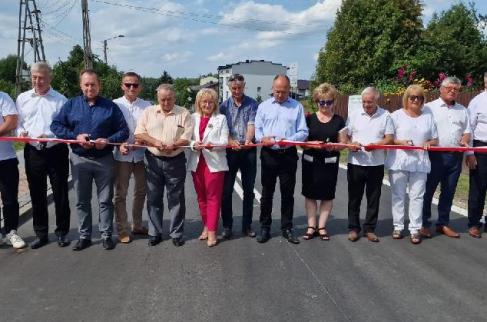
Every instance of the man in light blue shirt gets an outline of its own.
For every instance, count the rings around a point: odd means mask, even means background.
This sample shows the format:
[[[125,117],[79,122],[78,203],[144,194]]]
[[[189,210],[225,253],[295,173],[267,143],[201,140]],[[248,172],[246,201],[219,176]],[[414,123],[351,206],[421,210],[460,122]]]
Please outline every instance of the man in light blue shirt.
[[[261,179],[262,189],[260,221],[261,225],[261,234],[256,240],[260,243],[266,243],[270,238],[270,228],[272,220],[272,205],[276,182],[279,177],[281,196],[281,228],[283,237],[297,245],[299,241],[292,231],[293,223],[294,191],[296,180],[297,161],[298,159],[296,147],[281,147],[276,143],[281,140],[304,141],[308,135],[303,106],[297,101],[289,97],[290,89],[290,81],[286,75],[277,75],[274,79],[272,88],[273,96],[259,105],[255,120],[255,134],[256,140],[271,146],[263,147],[261,151]]]

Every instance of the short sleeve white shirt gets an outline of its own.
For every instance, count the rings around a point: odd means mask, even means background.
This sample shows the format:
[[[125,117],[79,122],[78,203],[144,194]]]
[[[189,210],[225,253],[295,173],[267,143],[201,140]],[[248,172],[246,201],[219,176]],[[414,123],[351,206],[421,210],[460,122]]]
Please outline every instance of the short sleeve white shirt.
[[[456,103],[452,106],[448,106],[440,97],[437,100],[427,103],[423,109],[423,113],[432,113],[438,133],[439,146],[446,147],[458,147],[463,135],[471,133],[470,123],[467,110],[463,105]]]
[[[371,116],[362,109],[357,111],[347,118],[346,127],[341,131],[346,131],[352,142],[357,142],[363,145],[374,143],[384,139],[385,135],[389,135],[394,134],[394,130],[391,118],[390,117],[390,113],[379,107],[378,107],[376,112]],[[360,150],[356,152],[350,151],[348,155],[348,162],[355,165],[368,166],[374,166],[383,165],[385,160],[385,154],[384,150],[376,150],[370,151]]]
[[[28,136],[35,138],[44,135],[50,138],[56,137],[49,128],[54,118],[59,112],[61,108],[67,100],[65,96],[50,88],[48,92],[44,95],[40,95],[35,92],[34,89],[21,93],[18,97],[16,102],[19,115],[19,123],[17,129],[17,134],[19,135],[23,132],[28,132]],[[30,144],[35,147],[40,148],[39,142],[31,142]],[[45,146],[50,147],[58,143],[55,143],[50,142]]]
[[[484,91],[473,98],[469,104],[468,108],[468,112],[471,126],[472,135],[472,139],[487,142],[487,91]]]
[[[398,140],[411,140],[415,146],[422,146],[425,142],[438,137],[435,123],[432,114],[428,113],[423,113],[417,117],[412,117],[407,114],[404,109],[400,109],[391,114],[391,118],[395,129],[395,138]],[[421,172],[430,173],[431,167],[428,152],[423,150],[388,150],[385,163],[385,167],[392,170],[399,170],[413,172]]]
[[[4,117],[11,115],[17,115],[18,113],[15,104],[11,98],[4,92],[0,92],[0,110],[1,114],[0,121],[1,126],[4,122]],[[12,142],[0,141],[0,161],[16,158],[16,154]]]
[[[129,143],[135,143],[135,138],[134,134],[137,122],[143,111],[148,107],[152,105],[151,102],[138,98],[133,102],[131,102],[124,96],[121,97],[114,100],[114,101],[119,107],[123,114],[129,129],[129,139],[126,141]],[[128,162],[139,162],[144,159],[144,155],[145,149],[139,148],[132,150],[126,155],[121,154],[117,147],[114,151],[114,156],[115,160],[119,161]]]

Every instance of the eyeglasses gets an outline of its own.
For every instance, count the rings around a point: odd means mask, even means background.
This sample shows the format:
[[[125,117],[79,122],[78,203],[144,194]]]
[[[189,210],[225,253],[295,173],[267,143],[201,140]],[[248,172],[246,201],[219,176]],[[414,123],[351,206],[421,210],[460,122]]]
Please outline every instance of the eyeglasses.
[[[230,76],[228,80],[229,82],[236,81],[240,81],[240,82],[244,81],[244,77],[242,75],[238,74],[234,74]]]
[[[321,106],[329,106],[333,105],[334,101],[335,100],[319,100],[317,103]]]
[[[124,86],[127,88],[134,87],[132,88],[136,89],[140,86],[139,85],[138,83],[124,83]]]
[[[444,86],[445,89],[450,92],[458,92],[460,91],[460,87],[454,86]]]
[[[422,101],[420,102],[424,101],[424,96],[423,96],[412,95],[408,97],[409,100],[413,102],[416,101]]]

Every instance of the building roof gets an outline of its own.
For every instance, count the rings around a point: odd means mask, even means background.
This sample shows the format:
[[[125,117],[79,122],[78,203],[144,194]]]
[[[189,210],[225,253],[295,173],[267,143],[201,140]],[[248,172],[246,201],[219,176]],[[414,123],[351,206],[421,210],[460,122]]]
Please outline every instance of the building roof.
[[[219,71],[219,70],[231,68],[235,65],[246,64],[248,64],[256,62],[262,62],[280,66],[287,67],[280,63],[275,63],[270,61],[260,60],[244,60],[246,61],[230,64],[218,66],[217,70]]]

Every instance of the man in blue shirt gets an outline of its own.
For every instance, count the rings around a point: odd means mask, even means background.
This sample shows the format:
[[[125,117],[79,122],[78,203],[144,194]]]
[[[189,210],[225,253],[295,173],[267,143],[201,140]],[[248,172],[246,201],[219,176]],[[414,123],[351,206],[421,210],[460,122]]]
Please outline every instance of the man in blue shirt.
[[[227,122],[229,129],[229,143],[233,148],[227,149],[226,153],[229,169],[225,176],[223,194],[221,215],[224,229],[222,237],[229,240],[232,236],[233,217],[232,210],[232,198],[233,188],[238,170],[240,170],[243,190],[242,229],[242,234],[249,237],[255,237],[255,233],[251,228],[252,218],[253,214],[254,186],[256,174],[256,156],[257,152],[255,147],[245,147],[246,144],[253,143],[255,132],[254,122],[258,104],[253,98],[244,95],[245,83],[244,77],[238,73],[230,77],[227,84],[232,94],[230,98],[220,104],[220,113],[226,116]]]
[[[103,247],[108,250],[115,248],[111,235],[113,228],[113,189],[114,171],[113,146],[108,144],[109,142],[120,143],[125,142],[129,136],[129,131],[123,115],[118,106],[110,100],[99,96],[100,90],[100,82],[95,71],[87,69],[80,72],[80,85],[83,95],[72,98],[65,103],[51,125],[51,131],[58,137],[64,139],[75,139],[83,143],[71,146],[72,150],[71,161],[72,173],[77,199],[76,205],[78,216],[80,238],[72,250],[79,251],[91,246],[92,215],[91,210],[92,184],[94,179],[97,189],[97,195],[99,203],[99,227],[103,240]]]
[[[299,241],[292,231],[293,223],[294,191],[296,180],[297,161],[298,159],[296,146],[282,148],[276,144],[279,140],[304,141],[308,135],[303,106],[297,101],[289,97],[290,89],[290,81],[286,75],[277,75],[274,79],[272,88],[273,96],[259,105],[255,120],[255,134],[256,140],[268,145],[261,150],[261,179],[262,189],[260,221],[261,225],[261,234],[256,240],[261,243],[267,242],[270,238],[270,228],[272,220],[272,205],[276,182],[279,177],[281,196],[281,228],[283,237],[297,245]]]

